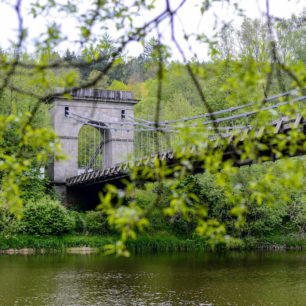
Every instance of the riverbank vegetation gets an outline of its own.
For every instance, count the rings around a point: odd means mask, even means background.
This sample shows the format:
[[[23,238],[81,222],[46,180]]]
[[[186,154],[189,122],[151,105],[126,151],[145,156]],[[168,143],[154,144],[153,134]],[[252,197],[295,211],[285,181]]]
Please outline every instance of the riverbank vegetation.
[[[82,248],[86,247],[85,251],[97,251],[104,252],[107,245],[114,243],[120,238],[116,235],[114,236],[88,235],[72,234],[60,236],[47,236],[41,237],[22,234],[17,235],[9,238],[0,237],[0,253],[18,253],[18,250],[24,250],[29,249],[34,251],[28,252],[24,252],[25,254],[34,253],[64,252],[71,248],[80,248],[79,253],[83,253]],[[170,236],[148,236],[140,235],[134,240],[127,241],[127,249],[133,254],[156,253],[191,252],[208,252],[213,251],[207,240],[202,238],[186,239]],[[306,245],[306,240],[305,236],[300,236],[293,233],[285,235],[281,233],[269,236],[265,236],[261,238],[251,237],[247,237],[238,244],[227,248],[221,245],[215,246],[214,251],[239,250],[288,250],[292,249],[299,250],[305,249]],[[15,250],[15,252],[10,251]]]
[[[271,205],[264,201],[259,205],[253,200],[251,195],[245,187],[245,183],[254,175],[259,182],[265,171],[264,166],[255,165],[239,169],[237,176],[233,178],[242,184],[235,192],[247,198],[248,204],[244,227],[235,227],[236,221],[231,211],[233,205],[227,201],[225,194],[226,188],[216,187],[213,175],[202,174],[190,176],[179,183],[178,191],[193,192],[207,208],[208,218],[217,220],[227,228],[227,233],[237,240],[229,246],[233,249],[272,248],[306,248],[306,208],[304,191],[288,189],[286,192],[287,200],[277,196],[279,187],[274,185],[273,192],[276,196],[276,201]],[[99,211],[82,211],[76,207],[70,209],[63,207],[59,201],[47,196],[42,197],[38,194],[25,204],[21,221],[5,207],[0,208],[0,249],[23,248],[62,250],[66,248],[88,246],[102,249],[106,245],[113,243],[118,239],[118,232],[109,225],[106,215]],[[134,253],[151,252],[198,251],[211,249],[212,244],[215,248],[223,249],[227,246],[222,243],[212,242],[208,239],[202,238],[197,233],[195,220],[186,220],[180,214],[170,217],[163,214],[163,208],[168,207],[171,200],[168,184],[148,183],[145,187],[136,189],[135,197],[141,208],[146,209],[150,207],[158,195],[162,197],[158,207],[154,208],[149,218],[150,226],[140,233],[136,239],[130,239],[127,244],[129,250]],[[31,187],[27,191],[32,194]],[[275,166],[276,176],[278,170]],[[190,202],[191,207],[195,204]]]
[[[156,158],[154,168],[144,168],[138,178],[132,168],[133,178],[123,191],[106,185],[98,211],[87,211],[82,207],[65,208],[60,205],[58,196],[46,178],[42,178],[40,169],[46,167],[50,157],[63,158],[57,137],[48,124],[48,112],[56,87],[64,88],[59,94],[68,97],[72,88],[91,88],[135,91],[135,97],[141,100],[135,108],[135,117],[156,122],[194,116],[256,101],[253,111],[261,109],[269,96],[297,88],[296,94],[305,95],[305,12],[287,19],[272,18],[268,13],[265,21],[245,18],[238,30],[227,24],[212,38],[196,34],[200,43],[204,39],[209,55],[206,60],[195,57],[191,60],[176,61],[171,58],[171,50],[159,37],[150,39],[126,15],[128,8],[122,2],[117,5],[118,14],[101,17],[99,13],[85,19],[80,34],[82,52],[78,53],[68,49],[64,52],[57,52],[55,47],[64,40],[58,27],[49,26],[45,40],[40,42],[36,53],[32,54],[21,47],[26,31],[21,30],[20,43],[11,50],[0,50],[0,167],[1,191],[0,226],[1,248],[27,247],[40,248],[62,248],[74,245],[102,246],[108,241],[113,244],[107,251],[125,255],[125,245],[131,250],[143,249],[171,250],[213,247],[254,247],[276,244],[291,246],[304,246],[306,225],[305,178],[305,157],[293,157],[298,152],[305,152],[305,135],[296,128],[289,134],[275,137],[270,145],[274,157],[283,160],[270,164],[271,156],[259,155],[268,145],[252,130],[240,146],[238,133],[233,147],[235,154],[226,163],[222,159],[222,149],[230,144],[224,138],[218,137],[219,149],[213,151],[212,144],[203,132],[196,136],[187,129],[183,131],[184,148],[197,147],[198,156],[177,149],[178,166],[170,170]],[[267,115],[259,115],[252,124],[258,129],[274,135],[270,123],[281,116],[293,118],[298,114],[306,118],[305,108],[303,103],[284,105],[279,113],[272,111]],[[118,28],[124,28],[124,21],[130,20],[131,28],[128,36],[116,41],[106,34],[98,42],[92,37],[91,27],[99,17],[115,23]],[[47,5],[35,5],[30,13],[34,15],[45,14],[57,8],[73,16],[78,14],[77,8],[52,1]],[[139,56],[130,57],[123,52],[126,40],[143,42],[144,50]],[[241,161],[250,160],[256,164],[238,169],[233,165],[237,158]],[[194,159],[201,165],[205,174],[192,175]],[[164,14],[172,20],[176,13],[168,7]],[[203,11],[214,5],[213,1],[203,1]],[[135,6],[144,10],[145,1],[135,1]],[[148,178],[156,183],[138,184]],[[172,173],[172,179],[165,179],[165,173]],[[111,0],[100,6],[113,5]],[[154,23],[158,28],[158,18]],[[288,101],[281,97],[280,102]],[[98,12],[103,10],[99,5]]]

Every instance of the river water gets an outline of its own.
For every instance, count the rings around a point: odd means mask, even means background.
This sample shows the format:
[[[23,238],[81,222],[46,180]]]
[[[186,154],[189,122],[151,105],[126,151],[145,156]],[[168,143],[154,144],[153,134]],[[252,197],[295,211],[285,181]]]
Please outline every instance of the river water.
[[[241,252],[133,256],[129,259],[106,257],[100,254],[82,255],[7,255],[0,255],[0,305],[179,305],[306,305],[306,251],[292,251],[288,252]]]

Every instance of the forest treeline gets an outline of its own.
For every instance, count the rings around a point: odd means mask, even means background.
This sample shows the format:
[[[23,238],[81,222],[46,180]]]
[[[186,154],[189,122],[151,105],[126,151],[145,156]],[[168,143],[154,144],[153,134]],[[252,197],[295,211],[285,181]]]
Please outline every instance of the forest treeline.
[[[276,63],[270,66],[275,60],[269,37],[269,29],[267,23],[261,20],[245,19],[240,28],[236,29],[229,25],[223,28],[210,47],[209,59],[200,61],[196,58],[192,58],[191,65],[203,91],[211,110],[219,110],[235,105],[239,105],[264,98],[287,90],[292,88],[292,79],[289,73],[278,68]],[[101,78],[92,87],[99,89],[134,91],[135,97],[141,101],[135,108],[136,116],[145,119],[154,119],[158,88],[157,72],[158,68],[158,52],[159,44],[157,38],[152,38],[144,44],[144,51],[136,57],[124,56],[118,57],[114,66]],[[105,34],[100,42],[93,48],[85,49],[80,55],[69,49],[62,53],[54,52],[42,53],[39,58],[47,63],[54,62],[57,69],[50,69],[48,78],[43,80],[51,90],[64,83],[61,79],[68,83],[83,84],[94,79],[107,65],[116,49],[116,46],[109,34]],[[162,45],[163,65],[163,78],[161,94],[162,101],[161,105],[160,120],[181,118],[208,112],[193,81],[187,71],[184,64],[170,59],[167,48]],[[277,57],[287,66],[302,66],[306,63],[305,40],[305,12],[300,16],[293,16],[289,19],[277,20],[272,24],[277,46]],[[23,90],[31,90],[38,93],[40,90],[39,85],[35,84],[34,72],[30,64],[35,62],[31,55],[23,53],[30,66],[23,69],[28,70],[28,77],[22,72],[18,78],[18,72],[14,78],[15,87],[19,89],[21,96]],[[14,106],[18,101],[18,97],[11,96],[8,90],[2,104],[2,112],[24,111],[25,107],[24,96],[22,96],[22,105]],[[248,89],[244,85],[239,88],[239,78],[246,73],[249,75]],[[14,55],[9,52],[1,50],[2,55],[5,59]],[[262,74],[267,78],[262,80]],[[302,76],[304,71],[299,71]],[[10,106],[6,105],[11,101]]]
[[[245,19],[239,29],[228,26],[224,27],[210,47],[210,60],[200,61],[195,57],[191,62],[191,67],[197,77],[211,110],[215,111],[259,100],[272,95],[292,89],[297,85],[285,67],[293,66],[305,80],[305,72],[303,68],[306,62],[306,35],[305,12],[300,16],[294,16],[286,20],[273,20],[273,32],[277,41],[277,55],[285,66],[279,69],[269,38],[269,25],[260,20]],[[102,78],[92,84],[92,88],[114,90],[133,91],[140,101],[135,107],[135,117],[151,120],[155,119],[160,81],[157,77],[159,67],[158,54],[162,49],[163,61],[160,120],[170,120],[202,114],[208,112],[191,77],[187,72],[184,63],[173,61],[168,55],[168,51],[164,46],[160,46],[158,40],[153,38],[144,44],[144,51],[137,57],[122,56],[117,58],[116,63]],[[248,204],[247,210],[246,225],[243,229],[237,229],[231,210],[231,204],[226,201],[226,188],[215,187],[213,176],[204,174],[190,177],[182,181],[178,189],[183,190],[192,190],[207,207],[210,216],[225,225],[231,235],[238,238],[255,237],[273,233],[298,233],[304,235],[306,228],[306,212],[305,191],[288,189],[287,199],[281,198],[272,206],[264,202],[259,206],[243,183],[255,177],[260,181],[263,176],[268,175],[264,166],[258,166],[240,169],[237,175],[241,188],[235,191],[241,197],[245,197]],[[95,48],[87,49],[80,55],[68,49],[62,54],[55,52],[41,53],[39,58],[47,63],[54,62],[58,69],[48,68],[48,74],[41,79],[39,68],[34,74],[30,64],[36,60],[24,51],[23,57],[28,64],[18,68],[23,73],[13,75],[13,83],[17,90],[13,91],[8,89],[1,96],[0,113],[4,115],[25,113],[32,110],[33,106],[30,95],[25,96],[24,92],[38,93],[46,87],[50,88],[50,94],[54,88],[63,84],[82,84],[94,79],[108,63],[116,48],[110,36],[106,34]],[[147,231],[151,235],[173,235],[190,239],[196,237],[194,220],[188,222],[176,213],[171,219],[160,214],[162,210],[154,209],[150,220],[151,228]],[[28,179],[24,185],[21,196],[33,208],[47,193],[50,200],[56,198],[56,194],[48,188],[48,179],[41,180],[38,169],[46,164],[37,162],[32,165],[33,171],[27,173]],[[167,183],[162,186],[149,184],[146,188],[136,190],[136,197],[143,208],[150,206],[157,194],[163,194],[163,200],[159,205],[167,207],[170,201]],[[1,136],[1,147],[6,148],[6,154],[12,154],[16,151],[19,141],[18,131],[12,121],[9,132]],[[48,126],[48,110],[50,106],[46,103],[40,106],[33,119],[32,127]],[[9,212],[2,212],[0,226],[2,232],[7,234],[10,230],[5,223],[12,219]],[[13,55],[8,51],[1,50],[2,60]],[[248,84],[240,82],[242,76],[248,75]],[[273,193],[277,195],[278,187],[274,185]],[[105,224],[106,220],[99,216],[101,224]],[[36,151],[27,152],[35,156]],[[273,175],[277,175],[277,166]]]
[[[236,30],[230,26],[225,27],[220,33],[210,51],[210,60],[200,62],[194,58],[192,64],[206,98],[207,102],[214,111],[264,98],[290,89],[292,85],[292,80],[286,72],[276,70],[272,71],[271,82],[268,86],[262,82],[257,83],[258,74],[267,69],[266,74],[270,73],[266,64],[273,61],[268,37],[269,29],[265,22],[258,20],[245,19],[240,28]],[[135,97],[141,101],[135,108],[136,116],[144,119],[153,120],[157,98],[158,84],[156,74],[158,67],[157,52],[158,40],[153,38],[144,45],[144,51],[139,56],[131,58],[122,58],[94,87],[100,89],[134,91]],[[162,89],[162,98],[160,120],[171,120],[201,114],[207,112],[193,81],[182,63],[173,61],[167,57],[167,50],[164,50],[164,71]],[[274,23],[277,42],[278,55],[286,65],[296,65],[306,62],[305,42],[305,14],[299,17],[294,16],[288,20],[281,20]],[[91,80],[102,70],[111,54],[115,49],[110,38],[106,35],[103,40],[106,47],[90,65],[86,65],[79,69],[80,80]],[[88,54],[78,55],[67,49],[62,58],[65,61],[79,65],[86,62]],[[243,75],[247,70],[251,78],[248,90],[236,88],[239,84],[231,84],[236,76]]]

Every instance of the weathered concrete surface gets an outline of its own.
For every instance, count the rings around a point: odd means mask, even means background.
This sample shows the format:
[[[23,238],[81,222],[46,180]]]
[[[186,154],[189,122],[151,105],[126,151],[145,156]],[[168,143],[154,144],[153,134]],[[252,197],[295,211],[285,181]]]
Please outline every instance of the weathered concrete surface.
[[[78,142],[79,132],[83,124],[65,116],[65,107],[69,107],[69,113],[75,113],[93,119],[92,122],[97,121],[115,122],[124,123],[126,128],[128,126],[125,119],[121,119],[121,111],[125,110],[126,117],[134,115],[134,105],[139,101],[134,99],[134,95],[132,92],[114,91],[91,89],[80,89],[71,91],[72,100],[62,97],[55,97],[53,103],[53,107],[50,112],[53,128],[59,137],[63,153],[70,157],[63,161],[58,161],[52,160],[48,169],[48,174],[51,182],[61,185],[66,183],[66,179],[78,175]],[[105,150],[105,155],[103,158],[103,167],[108,168],[125,160],[128,155],[133,152],[133,140],[134,136],[132,131],[123,133],[119,130],[107,130]],[[62,187],[61,193],[64,192]]]
[[[84,255],[88,254],[97,253],[99,252],[99,249],[97,248],[95,248],[83,246],[84,247],[75,247],[67,248],[66,251],[67,253],[72,254],[79,254]]]

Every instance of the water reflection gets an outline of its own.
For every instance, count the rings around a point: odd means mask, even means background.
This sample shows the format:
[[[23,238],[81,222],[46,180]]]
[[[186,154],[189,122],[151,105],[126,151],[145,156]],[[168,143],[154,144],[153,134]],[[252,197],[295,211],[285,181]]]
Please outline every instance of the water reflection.
[[[306,264],[306,251],[298,252],[283,252],[275,253],[263,252],[243,253],[233,252],[222,254],[213,253],[201,254],[180,254],[172,255],[138,256],[127,259],[106,257],[98,254],[86,255],[48,255],[26,256],[17,255],[13,256],[4,255],[0,256],[0,305],[253,305],[306,305]]]

